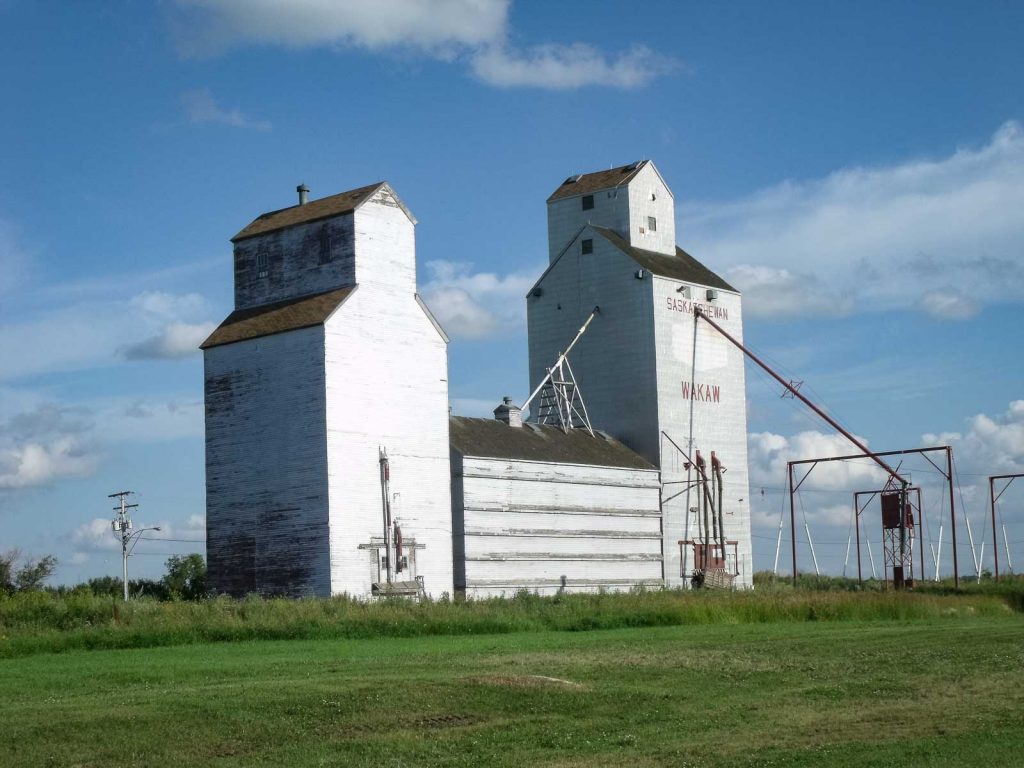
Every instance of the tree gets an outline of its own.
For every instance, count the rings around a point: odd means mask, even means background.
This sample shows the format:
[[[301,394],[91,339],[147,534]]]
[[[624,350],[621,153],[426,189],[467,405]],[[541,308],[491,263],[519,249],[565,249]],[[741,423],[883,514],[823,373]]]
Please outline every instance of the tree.
[[[12,549],[0,555],[0,592],[9,593],[38,590],[49,577],[53,575],[58,563],[57,559],[51,555],[46,555],[38,559],[25,558],[20,568],[17,561],[22,560],[22,555],[19,549]]]
[[[162,581],[169,594],[173,597],[192,600],[202,598],[206,593],[206,565],[202,555],[194,553],[185,556],[173,555],[166,562],[167,572]]]

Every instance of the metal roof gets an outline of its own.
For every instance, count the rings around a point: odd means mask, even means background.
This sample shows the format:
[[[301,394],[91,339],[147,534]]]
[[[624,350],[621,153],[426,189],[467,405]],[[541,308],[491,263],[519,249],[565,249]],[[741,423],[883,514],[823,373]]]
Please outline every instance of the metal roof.
[[[570,176],[552,193],[547,202],[613,188],[629,182],[650,161],[644,160],[608,170]]]
[[[233,311],[199,348],[203,349],[323,324],[341,303],[355,290],[356,285],[317,294]]]
[[[587,430],[575,429],[564,432],[556,426],[529,424],[520,427],[512,427],[495,419],[450,416],[449,423],[451,447],[465,456],[514,460],[576,464],[647,470],[656,470],[654,466],[641,456],[617,440],[600,435],[591,435]]]
[[[739,293],[739,291],[692,256],[677,246],[675,255],[669,255],[637,248],[633,246],[614,230],[590,224],[592,229],[600,234],[617,248],[653,274],[678,280]]]
[[[386,183],[382,181],[377,183],[286,208],[261,214],[232,238],[233,242],[272,231],[352,212],[359,205]]]

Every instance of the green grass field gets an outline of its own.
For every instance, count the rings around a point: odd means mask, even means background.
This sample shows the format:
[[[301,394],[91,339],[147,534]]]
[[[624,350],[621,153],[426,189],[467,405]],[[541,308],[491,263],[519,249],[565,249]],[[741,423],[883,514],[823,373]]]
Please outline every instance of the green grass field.
[[[0,660],[0,764],[14,766],[252,766],[537,766],[1024,766],[1024,621],[1019,614],[973,615],[901,620],[792,621],[666,626],[588,631],[539,631],[484,635],[357,639],[261,640],[23,655]]]

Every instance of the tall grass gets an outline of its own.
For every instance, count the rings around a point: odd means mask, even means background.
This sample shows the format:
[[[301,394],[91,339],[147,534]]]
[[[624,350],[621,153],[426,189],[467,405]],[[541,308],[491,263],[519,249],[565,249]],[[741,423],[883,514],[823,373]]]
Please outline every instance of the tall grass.
[[[778,584],[747,593],[659,591],[543,597],[525,592],[506,600],[365,602],[346,598],[287,600],[252,596],[239,600],[223,597],[193,602],[161,602],[143,599],[124,604],[112,598],[81,594],[56,595],[36,592],[0,597],[0,657],[74,649],[146,647],[204,642],[272,639],[366,638],[503,633],[527,631],[580,631],[617,628],[711,624],[822,621],[915,620],[970,616],[1006,616],[1022,606],[1001,595],[923,594],[884,592],[805,591]]]

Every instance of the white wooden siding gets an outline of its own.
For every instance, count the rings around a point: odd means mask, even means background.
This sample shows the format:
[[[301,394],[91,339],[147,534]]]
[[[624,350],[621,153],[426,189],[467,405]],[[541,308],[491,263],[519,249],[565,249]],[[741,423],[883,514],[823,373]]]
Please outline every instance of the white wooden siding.
[[[540,283],[541,295],[527,297],[530,385],[532,391],[596,305],[602,309],[568,357],[593,425],[609,433],[656,465],[658,461],[656,375],[654,360],[654,323],[650,277],[639,281],[635,276],[638,265],[602,237],[593,236],[593,254],[582,255],[577,243],[551,267]]]
[[[668,310],[669,302],[679,299],[681,282],[658,277],[653,281],[657,350],[659,414],[661,426],[675,441],[684,447],[690,428],[690,400],[682,397],[682,385],[694,379],[696,383],[718,387],[718,402],[693,400],[694,449],[700,449],[710,468],[710,452],[714,450],[727,470],[723,475],[723,500],[725,535],[728,540],[736,540],[740,571],[737,586],[752,587],[752,560],[748,472],[744,354],[705,322],[698,322],[696,372],[692,372],[694,314]],[[687,521],[687,498],[685,493],[664,505],[666,568],[670,584],[681,585],[684,579],[684,565],[678,542],[695,537],[693,516]],[[719,290],[717,299],[711,303],[727,313],[728,317],[719,317],[715,320],[740,341],[743,333],[741,297],[737,293]],[[686,480],[687,473],[677,451],[668,442],[663,442],[660,464],[664,482]],[[706,287],[689,283],[694,301],[706,304]],[[692,570],[692,552],[687,552],[686,571]]]
[[[683,446],[689,435],[690,400],[683,397],[682,381],[689,381],[692,354],[693,314],[669,311],[667,301],[683,297],[677,290],[683,283],[645,273],[643,280],[635,278],[638,265],[600,236],[593,236],[593,254],[583,255],[578,241],[591,236],[578,228],[588,222],[613,229],[638,248],[674,254],[675,221],[673,196],[651,163],[619,192],[613,207],[601,207],[598,193],[593,210],[580,215],[578,197],[549,203],[549,241],[556,256],[571,237],[576,239],[539,282],[540,294],[527,297],[531,389],[541,380],[550,364],[569,341],[595,304],[602,310],[569,357],[594,427],[607,431],[662,469],[662,480],[668,484],[686,478],[677,454],[661,436],[663,430]],[[743,355],[706,324],[698,326],[698,382],[721,386],[719,403],[694,402],[694,440],[707,459],[714,449],[726,465],[724,498],[726,537],[739,541],[740,587],[752,584],[744,370]],[[666,583],[670,586],[684,585],[679,539],[689,538],[685,494],[666,504],[663,527]],[[742,306],[739,294],[720,290],[715,304],[728,310],[727,330],[742,338]],[[640,223],[648,214],[658,217],[657,235],[639,235]],[[690,285],[692,299],[706,303],[706,286]]]
[[[457,584],[470,597],[508,595],[522,589],[545,593],[654,586],[662,583],[662,543],[658,471],[460,456],[456,451],[452,481],[457,553],[466,553],[456,566]]]
[[[358,547],[383,534],[382,503],[378,457],[379,447],[387,449],[391,467],[392,512],[405,537],[425,547],[416,553],[417,570],[429,595],[438,596],[453,589],[453,566],[449,474],[447,345],[415,298],[415,260],[413,223],[391,197],[379,195],[355,210],[358,289],[326,323],[327,435],[331,508],[330,540],[332,593],[370,594],[371,584],[367,550]]]
[[[384,535],[378,450],[385,447],[391,460],[392,513],[407,542],[415,541],[416,572],[430,596],[453,590],[446,341],[416,299],[414,222],[386,185],[352,213],[243,240],[236,252],[236,308],[283,300],[359,283],[359,287],[322,326],[206,349],[208,555],[212,587],[237,594],[253,591],[324,595],[343,593],[366,598],[376,574],[374,543]],[[321,232],[331,233],[332,260],[321,264]],[[268,276],[260,278],[254,273],[258,253],[267,253]]]

